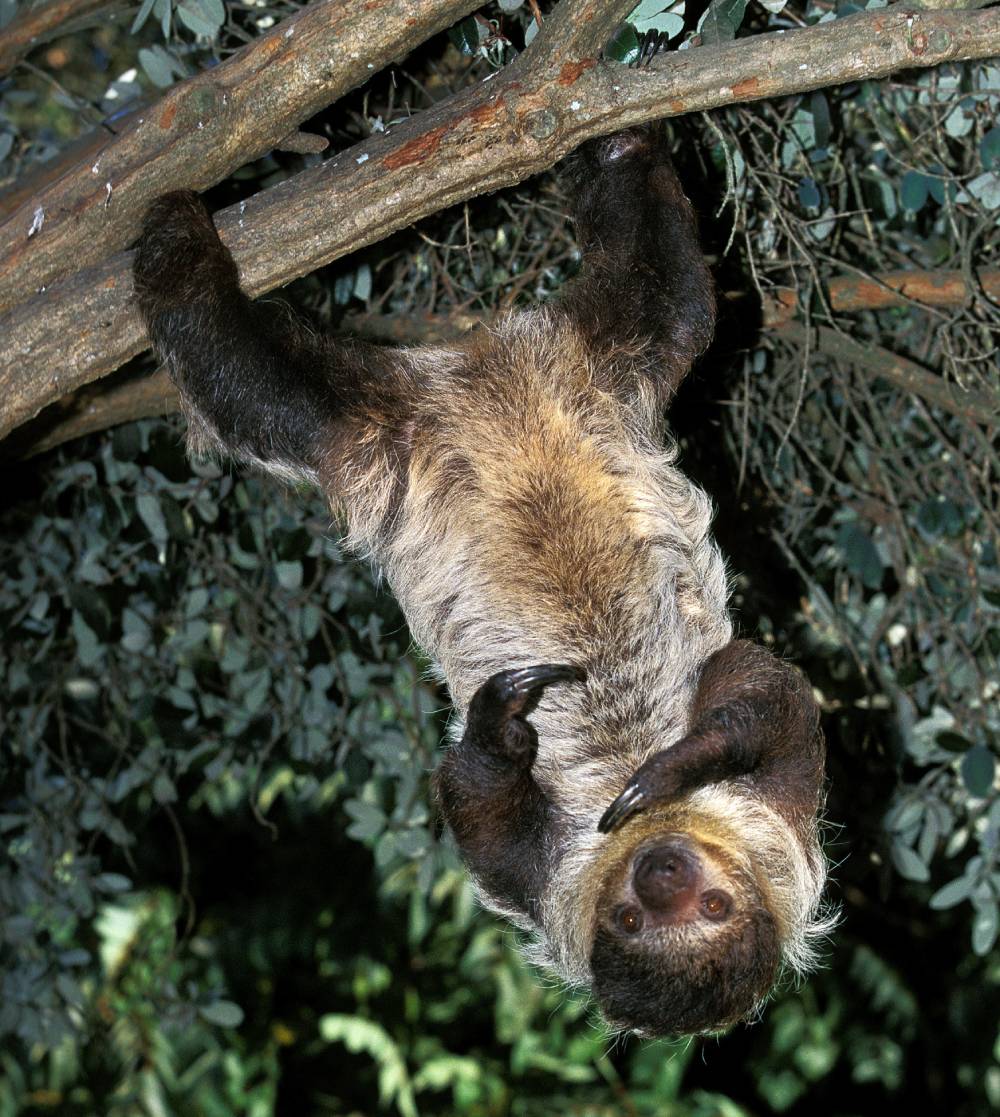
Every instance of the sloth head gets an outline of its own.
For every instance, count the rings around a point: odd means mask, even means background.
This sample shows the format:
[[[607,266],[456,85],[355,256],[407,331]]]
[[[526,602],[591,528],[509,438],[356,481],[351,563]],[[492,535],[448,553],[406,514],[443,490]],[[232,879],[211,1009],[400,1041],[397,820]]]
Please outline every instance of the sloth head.
[[[669,831],[639,843],[624,865],[615,866],[608,872],[599,905],[590,963],[595,995],[611,1027],[626,1027],[646,1034],[695,1033],[722,1028],[747,1015],[772,987],[782,957],[778,926],[753,875],[740,868],[721,846]]]
[[[589,963],[592,991],[610,1027],[651,1035],[704,1033],[723,1029],[752,1014],[769,994],[783,966],[802,973],[814,963],[812,940],[828,932],[830,921],[815,917],[826,871],[815,835],[797,834],[765,804],[710,787],[695,794],[703,809],[673,809],[630,821],[598,860],[600,883],[594,908]]]

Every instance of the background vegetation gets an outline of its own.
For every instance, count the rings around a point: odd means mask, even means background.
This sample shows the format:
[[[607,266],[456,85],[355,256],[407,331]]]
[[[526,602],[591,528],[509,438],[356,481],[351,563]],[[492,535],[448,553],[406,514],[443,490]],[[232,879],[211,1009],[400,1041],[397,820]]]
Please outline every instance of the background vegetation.
[[[363,567],[341,555],[322,503],[227,468],[186,461],[179,420],[136,422],[4,469],[0,558],[0,915],[0,1114],[147,1115],[417,1113],[634,1115],[852,1114],[927,1106],[962,1117],[1000,1105],[997,752],[1000,747],[1000,481],[995,434],[1000,309],[987,284],[1000,267],[1000,63],[979,63],[855,85],[676,122],[672,136],[723,295],[719,339],[673,409],[686,464],[718,501],[718,535],[731,559],[738,624],[806,667],[823,699],[829,745],[831,896],[845,911],[824,970],[800,989],[782,989],[757,1024],[707,1041],[609,1044],[584,1000],[567,996],[521,964],[511,932],[477,910],[454,850],[441,834],[426,792],[448,711],[394,604]],[[548,176],[443,213],[296,284],[287,296],[323,322],[407,337],[553,294],[578,264],[557,179]],[[181,76],[219,60],[293,9],[291,3],[145,0],[39,47],[0,84],[0,180],[10,186]],[[498,0],[309,123],[337,151],[506,64],[532,34],[534,5]],[[836,281],[903,270],[963,277],[967,296],[948,306],[837,307]],[[711,5],[700,34],[724,37],[840,17],[851,5],[729,1]],[[645,2],[610,50],[627,62],[650,26],[689,50],[698,14]],[[212,190],[212,208],[233,202],[321,157],[275,151]],[[0,0],[0,29],[18,11],[14,0]]]

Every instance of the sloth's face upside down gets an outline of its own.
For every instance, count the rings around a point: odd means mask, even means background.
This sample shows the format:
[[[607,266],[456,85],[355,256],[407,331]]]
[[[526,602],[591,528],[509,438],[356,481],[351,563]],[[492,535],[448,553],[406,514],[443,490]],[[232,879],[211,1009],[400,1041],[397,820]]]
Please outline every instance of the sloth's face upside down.
[[[805,972],[828,922],[818,916],[826,868],[817,837],[824,753],[815,702],[805,678],[754,643],[733,640],[723,561],[711,537],[709,500],[679,469],[662,417],[683,378],[712,337],[716,307],[692,212],[655,129],[634,129],[587,144],[566,166],[583,253],[582,272],[555,303],[509,316],[447,348],[393,349],[315,334],[277,304],[251,304],[240,290],[236,267],[194,194],[166,194],[149,210],[134,267],[138,307],[183,397],[192,449],[223,452],[275,474],[317,485],[344,521],[347,545],[374,558],[398,596],[416,639],[438,662],[456,706],[453,740],[436,774],[437,796],[485,904],[529,932],[528,955],[572,984],[588,984],[610,1026],[653,1034],[712,1031],[744,1018],[761,1004],[782,968]]]

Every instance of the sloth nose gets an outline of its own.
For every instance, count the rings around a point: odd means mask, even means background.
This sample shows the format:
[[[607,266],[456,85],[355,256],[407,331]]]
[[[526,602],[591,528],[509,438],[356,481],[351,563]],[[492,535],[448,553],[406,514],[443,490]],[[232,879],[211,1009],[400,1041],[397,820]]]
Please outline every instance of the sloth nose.
[[[673,907],[692,893],[699,881],[699,871],[696,859],[689,851],[672,844],[667,844],[648,851],[642,855],[634,871],[633,884],[636,892],[643,903],[649,908],[662,911]]]

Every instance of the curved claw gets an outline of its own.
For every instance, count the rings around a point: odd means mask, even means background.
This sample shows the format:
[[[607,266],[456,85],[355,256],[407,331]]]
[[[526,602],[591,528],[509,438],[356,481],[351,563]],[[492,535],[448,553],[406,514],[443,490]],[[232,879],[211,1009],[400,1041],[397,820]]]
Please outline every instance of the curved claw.
[[[637,783],[632,783],[615,799],[602,816],[598,824],[598,831],[602,833],[610,833],[621,826],[628,819],[643,809],[645,805],[645,794]]]
[[[647,31],[640,41],[638,55],[630,64],[632,68],[643,68],[648,67],[652,59],[656,54],[666,50],[670,37],[665,33],[651,29]]]
[[[527,692],[559,682],[581,681],[585,680],[585,674],[581,669],[569,664],[541,664],[502,673],[504,685],[521,692]]]
[[[498,672],[488,678],[475,693],[469,706],[463,744],[480,749],[491,755],[530,766],[537,746],[537,740],[527,718],[540,701],[546,688],[553,684],[585,680],[586,674],[581,668],[568,664],[539,664],[522,668]]]

